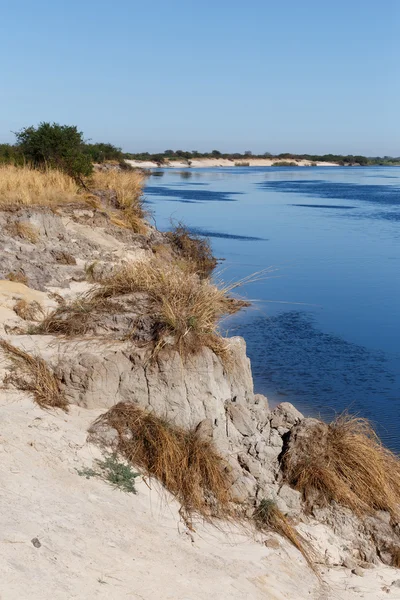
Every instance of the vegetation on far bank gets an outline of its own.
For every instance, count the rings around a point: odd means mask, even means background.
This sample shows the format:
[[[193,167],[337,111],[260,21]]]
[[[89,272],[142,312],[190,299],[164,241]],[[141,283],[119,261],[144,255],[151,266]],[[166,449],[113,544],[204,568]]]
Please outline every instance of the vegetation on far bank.
[[[298,154],[290,153],[272,154],[268,152],[260,154],[252,153],[250,150],[243,153],[225,153],[215,150],[208,152],[174,150],[167,150],[162,153],[150,153],[146,152],[136,153],[125,153],[123,158],[127,159],[141,161],[151,161],[161,165],[171,162],[178,161],[186,162],[190,167],[191,161],[199,159],[225,159],[233,161],[236,166],[249,166],[249,159],[266,159],[275,161],[294,161],[305,160],[315,163],[319,162],[334,163],[345,166],[352,165],[366,166],[371,165],[382,165],[391,166],[400,165],[400,157],[392,157],[388,156],[380,157],[368,157],[360,155],[351,155],[329,154],[320,155],[312,154]],[[282,166],[282,162],[277,165]]]
[[[384,165],[389,166],[400,165],[400,157],[351,155],[327,153],[322,155],[312,154],[297,154],[288,152],[277,154],[268,152],[256,154],[251,151],[225,153],[218,150],[204,152],[167,149],[163,152],[154,153],[144,152],[123,152],[121,148],[106,142],[95,143],[85,139],[76,126],[62,125],[55,123],[42,122],[36,127],[32,126],[26,127],[15,133],[16,139],[15,144],[0,143],[0,164],[22,165],[28,163],[36,167],[44,164],[61,170],[75,177],[83,177],[92,174],[93,163],[101,164],[110,161],[123,168],[129,168],[124,160],[151,161],[161,165],[176,161],[183,161],[189,166],[194,159],[229,159],[239,166],[247,164],[250,159],[270,159],[276,161],[291,161],[306,160],[314,163],[321,162],[363,166],[374,165]]]

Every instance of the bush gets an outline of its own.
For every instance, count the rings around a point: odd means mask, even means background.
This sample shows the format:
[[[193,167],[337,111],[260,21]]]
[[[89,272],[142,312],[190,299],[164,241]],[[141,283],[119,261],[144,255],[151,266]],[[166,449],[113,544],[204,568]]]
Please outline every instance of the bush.
[[[205,279],[201,280],[196,274],[185,272],[175,264],[170,265],[154,258],[148,261],[139,261],[125,264],[102,281],[101,285],[90,293],[91,301],[95,303],[105,299],[131,293],[147,293],[150,299],[154,333],[157,350],[171,343],[171,336],[175,337],[174,344],[182,356],[195,353],[203,346],[208,346],[223,359],[230,359],[230,346],[218,333],[218,321],[224,316],[235,313],[247,304],[228,295],[235,285],[219,288]]]
[[[188,262],[189,271],[197,273],[202,279],[210,276],[217,264],[217,260],[213,255],[211,247],[208,239],[190,233],[186,226],[179,222],[172,231],[165,233],[170,241],[173,248],[184,260]]]
[[[6,377],[5,381],[11,383],[21,390],[30,392],[38,405],[43,408],[61,408],[66,411],[68,407],[67,401],[61,389],[58,381],[55,375],[49,368],[46,363],[41,357],[31,355],[4,340],[0,340],[0,346],[6,356],[10,359],[12,366],[12,372]]]
[[[121,148],[116,147],[109,143],[97,143],[93,144],[85,144],[84,149],[84,153],[88,155],[92,162],[98,163],[102,163],[106,161],[114,160],[118,161],[123,161],[123,154]]]
[[[314,504],[324,506],[334,502],[347,507],[360,516],[382,510],[390,513],[395,522],[400,518],[400,459],[394,454],[384,448],[367,420],[346,415],[338,416],[330,425],[319,422],[314,423],[310,428],[308,435],[302,434],[300,448],[296,443],[288,449],[283,459],[284,470],[287,481],[304,495],[303,497],[311,510]]]
[[[43,122],[36,128],[32,126],[23,129],[16,133],[17,146],[27,162],[31,163],[34,168],[55,168],[62,171],[76,179],[90,175],[93,171],[92,160],[89,154],[85,153],[85,147],[82,132],[78,131],[76,126],[53,124]]]
[[[187,431],[165,421],[153,413],[148,412],[133,403],[118,403],[98,419],[96,423],[106,424],[118,431],[118,451],[130,463],[141,469],[149,476],[157,478],[180,502],[188,518],[194,513],[200,514],[206,518],[214,516],[228,516],[230,512],[230,496],[229,491],[231,483],[225,461],[217,452],[212,442],[202,440],[194,430]]]
[[[15,146],[8,144],[0,144],[0,165],[6,164],[17,166],[21,166],[24,162],[24,158],[20,150]]]

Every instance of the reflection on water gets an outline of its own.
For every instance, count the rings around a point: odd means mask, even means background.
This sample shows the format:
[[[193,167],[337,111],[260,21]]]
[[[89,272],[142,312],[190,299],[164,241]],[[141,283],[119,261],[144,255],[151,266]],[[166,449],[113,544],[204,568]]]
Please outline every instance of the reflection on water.
[[[225,259],[220,277],[230,281],[240,279],[270,266],[276,269],[272,277],[240,289],[241,294],[254,301],[254,307],[222,323],[228,334],[245,336],[251,358],[256,391],[266,393],[274,403],[283,400],[293,401],[308,415],[320,414],[327,419],[347,408],[375,421],[386,444],[400,451],[400,281],[399,272],[400,250],[400,168],[373,167],[367,168],[237,168],[191,170],[191,178],[183,181],[179,173],[166,169],[155,187],[150,177],[146,190],[158,227],[168,229],[172,220],[185,222],[192,231],[209,236],[216,256]]]
[[[184,203],[189,202],[198,202],[233,201],[236,199],[232,196],[239,195],[239,192],[221,192],[208,190],[198,189],[193,190],[189,188],[180,188],[156,186],[147,185],[146,188],[146,194],[154,196],[160,196],[177,200]]]
[[[231,234],[198,228],[194,227],[190,227],[190,232],[194,234],[209,238],[217,238],[237,240],[248,241],[267,241],[267,239],[253,236],[246,236],[234,234]]]

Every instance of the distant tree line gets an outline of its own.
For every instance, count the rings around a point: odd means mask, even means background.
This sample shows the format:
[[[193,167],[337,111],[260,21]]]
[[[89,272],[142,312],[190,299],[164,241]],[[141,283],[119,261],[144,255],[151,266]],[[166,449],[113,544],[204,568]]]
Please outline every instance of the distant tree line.
[[[400,157],[368,157],[357,155],[346,155],[330,154],[320,155],[283,153],[276,155],[266,152],[262,154],[254,154],[249,150],[239,153],[223,153],[217,150],[207,152],[176,150],[169,149],[161,153],[124,153],[120,148],[108,143],[92,143],[84,139],[82,132],[78,131],[77,126],[61,125],[54,123],[42,122],[36,127],[32,126],[24,128],[15,133],[16,139],[15,144],[0,144],[0,164],[11,164],[18,165],[29,164],[37,168],[58,168],[78,179],[90,175],[93,170],[93,163],[116,162],[122,167],[128,167],[124,159],[156,162],[160,166],[171,161],[184,161],[190,166],[192,159],[209,158],[230,159],[239,163],[244,160],[247,164],[249,158],[269,158],[275,160],[279,159],[284,161],[288,164],[292,161],[304,159],[313,163],[318,162],[331,162],[343,165],[400,165]]]
[[[363,166],[372,165],[396,165],[400,164],[400,157],[369,157],[358,155],[348,155],[328,154],[322,155],[300,154],[287,153],[275,154],[267,152],[260,154],[255,154],[248,150],[243,153],[223,153],[217,150],[213,150],[209,152],[175,150],[167,150],[162,153],[151,153],[147,152],[137,153],[125,153],[124,158],[134,160],[155,162],[161,165],[167,162],[182,160],[189,164],[193,159],[206,158],[214,158],[229,159],[234,161],[247,160],[250,158],[263,159],[279,159],[288,161],[301,160],[307,160],[311,162],[333,162],[342,165],[359,165]]]

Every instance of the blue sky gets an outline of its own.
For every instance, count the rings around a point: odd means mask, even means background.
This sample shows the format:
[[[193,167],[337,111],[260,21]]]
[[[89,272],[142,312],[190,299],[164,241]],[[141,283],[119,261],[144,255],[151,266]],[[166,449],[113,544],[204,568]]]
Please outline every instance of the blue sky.
[[[0,142],[13,141],[12,131],[44,120],[78,125],[92,141],[110,141],[128,151],[182,149],[269,152],[332,152],[400,155],[400,37],[400,1],[340,0],[329,3],[313,0],[253,0],[246,2],[234,0],[151,0],[120,0],[116,3],[102,0],[34,0],[3,0],[0,5],[0,44],[2,60],[0,96]]]

